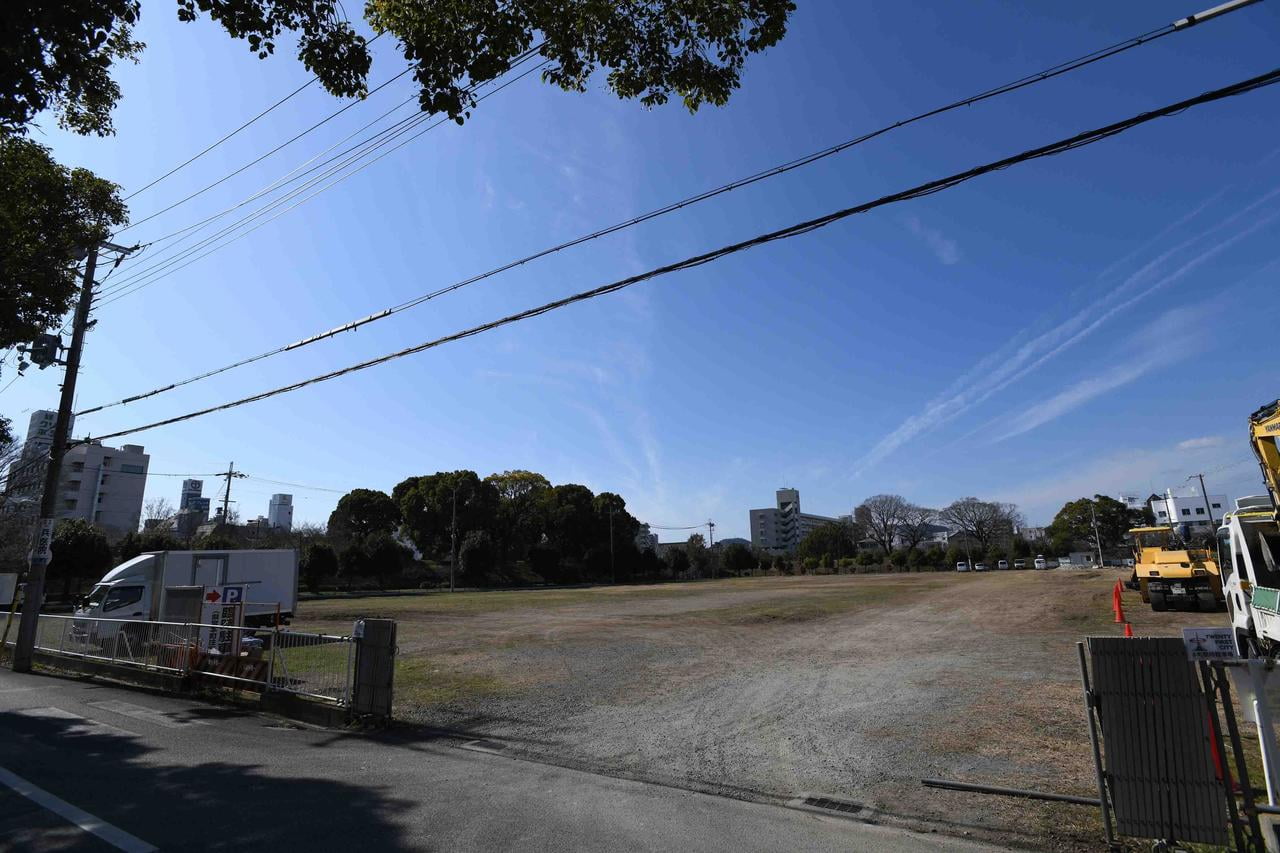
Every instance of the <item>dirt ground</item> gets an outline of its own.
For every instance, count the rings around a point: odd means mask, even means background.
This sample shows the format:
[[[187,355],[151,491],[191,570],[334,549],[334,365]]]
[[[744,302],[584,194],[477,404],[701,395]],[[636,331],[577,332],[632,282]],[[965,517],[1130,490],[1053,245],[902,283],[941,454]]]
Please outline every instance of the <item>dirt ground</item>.
[[[1109,601],[1118,570],[1062,570],[995,573],[769,577],[662,586],[420,595],[305,602],[296,625],[303,630],[347,631],[360,615],[398,619],[397,718],[502,741],[507,754],[753,799],[789,801],[807,793],[856,802],[862,818],[1037,849],[1100,849],[1098,814],[1092,809],[924,789],[919,779],[936,777],[1096,796],[1075,643],[1086,635],[1117,635]],[[1226,624],[1226,614],[1153,613],[1126,591],[1126,609],[1137,635],[1177,635],[1183,625]]]

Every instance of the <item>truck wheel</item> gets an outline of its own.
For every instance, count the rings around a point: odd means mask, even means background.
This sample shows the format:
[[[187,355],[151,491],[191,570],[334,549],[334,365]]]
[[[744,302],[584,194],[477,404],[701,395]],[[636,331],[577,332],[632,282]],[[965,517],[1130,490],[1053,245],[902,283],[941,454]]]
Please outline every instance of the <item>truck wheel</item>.
[[[1152,610],[1158,612],[1163,612],[1168,610],[1167,599],[1165,593],[1150,592],[1149,597]]]

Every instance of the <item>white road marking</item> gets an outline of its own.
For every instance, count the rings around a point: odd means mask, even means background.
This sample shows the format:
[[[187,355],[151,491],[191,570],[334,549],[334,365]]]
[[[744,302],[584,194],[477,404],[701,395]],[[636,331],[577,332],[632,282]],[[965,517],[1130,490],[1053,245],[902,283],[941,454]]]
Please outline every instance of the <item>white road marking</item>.
[[[88,706],[152,723],[167,728],[184,728],[191,725],[208,725],[207,721],[194,719],[190,720],[180,720],[172,718],[167,712],[119,700],[109,700],[87,703]]]
[[[158,848],[100,819],[40,788],[5,769],[0,767],[0,782],[24,797],[120,850],[130,853],[151,853]]]

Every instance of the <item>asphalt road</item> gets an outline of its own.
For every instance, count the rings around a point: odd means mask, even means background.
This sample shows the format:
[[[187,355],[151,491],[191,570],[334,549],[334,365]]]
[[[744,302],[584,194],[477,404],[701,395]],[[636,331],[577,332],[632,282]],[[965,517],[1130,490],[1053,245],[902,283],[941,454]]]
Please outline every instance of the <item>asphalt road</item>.
[[[16,674],[0,669],[0,850],[46,851],[247,850],[562,850],[835,851],[992,851],[996,849],[950,837],[914,834],[796,808],[747,802],[517,760],[462,747],[458,741],[400,732],[373,737],[301,727],[251,712],[82,680]]]

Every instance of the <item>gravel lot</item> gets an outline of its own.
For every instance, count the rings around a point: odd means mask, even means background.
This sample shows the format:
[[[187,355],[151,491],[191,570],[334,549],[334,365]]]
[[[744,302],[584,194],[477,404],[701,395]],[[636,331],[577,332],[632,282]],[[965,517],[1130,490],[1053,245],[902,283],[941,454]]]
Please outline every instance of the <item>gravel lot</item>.
[[[423,595],[306,602],[297,627],[343,631],[360,615],[399,619],[398,718],[503,741],[507,754],[752,799],[789,801],[807,792],[862,804],[862,818],[1042,849],[1098,849],[1099,828],[1092,810],[922,789],[919,778],[933,776],[1084,794],[1094,793],[1074,642],[1088,634],[1116,634],[1109,607],[1117,570],[753,578],[666,586]],[[1182,624],[1222,624],[1224,614],[1151,613],[1129,592],[1130,617],[1138,634],[1176,634]]]

